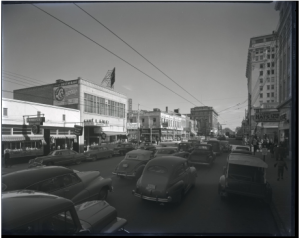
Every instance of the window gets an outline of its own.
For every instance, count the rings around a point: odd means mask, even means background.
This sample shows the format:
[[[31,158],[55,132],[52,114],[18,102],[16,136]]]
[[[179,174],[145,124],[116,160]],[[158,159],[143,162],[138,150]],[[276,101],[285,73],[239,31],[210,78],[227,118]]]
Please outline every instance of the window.
[[[13,229],[13,233],[17,235],[23,235],[38,234],[39,232],[39,226],[38,221],[34,221],[34,222],[29,223],[20,227]]]
[[[272,92],[271,95],[271,97],[274,97],[274,92]]]
[[[260,79],[260,83],[263,83],[263,79],[261,77]]]
[[[260,54],[264,53],[263,52],[262,48],[260,51]]]
[[[256,55],[255,60],[258,61],[258,56],[257,57]]]
[[[264,75],[263,74],[263,71],[260,71],[260,76]]]
[[[276,58],[275,57],[275,54],[272,54],[272,59]]]
[[[144,123],[144,117],[142,120],[142,123]]]
[[[271,100],[271,102],[274,102],[274,100]]]
[[[8,116],[8,108],[3,108],[3,116]]]
[[[156,123],[156,118],[153,118],[153,123]]]
[[[270,48],[269,49],[268,47],[267,52],[270,53]]]
[[[271,82],[274,82],[275,81],[274,77],[271,77]]]
[[[275,63],[273,61],[272,63],[272,67],[275,67]]]
[[[267,100],[267,104],[268,103],[271,101]]]
[[[271,89],[274,89],[274,85],[271,85]]]
[[[261,55],[260,58],[260,60],[263,60],[263,55]]]
[[[130,119],[130,123],[133,123],[133,119]]]
[[[256,51],[256,54],[259,54],[259,51]]]
[[[264,65],[265,64],[260,64],[260,68],[262,69]]]
[[[267,70],[267,75],[270,75],[270,70]]]
[[[267,78],[267,82],[270,82],[270,78]]]
[[[267,67],[270,67],[270,63],[267,63]]]
[[[274,70],[271,70],[271,74],[274,74]]]
[[[270,85],[267,85],[267,90],[270,90]]]
[[[270,97],[270,93],[267,93],[267,97]]]
[[[263,98],[263,93],[260,93],[260,98]]]
[[[270,55],[268,53],[267,58],[268,59],[270,59]]]
[[[260,86],[260,91],[263,91],[263,86]]]
[[[66,119],[66,117],[64,113],[62,116],[62,120],[65,121]]]
[[[175,178],[177,178],[181,176],[185,173],[185,169],[183,164],[179,164],[181,165],[176,169],[175,176]]]
[[[77,176],[76,174],[68,174],[58,177],[60,181],[61,186],[63,187],[67,187],[69,186],[80,182],[80,180]]]
[[[272,52],[276,51],[275,50],[274,46],[272,49]]]

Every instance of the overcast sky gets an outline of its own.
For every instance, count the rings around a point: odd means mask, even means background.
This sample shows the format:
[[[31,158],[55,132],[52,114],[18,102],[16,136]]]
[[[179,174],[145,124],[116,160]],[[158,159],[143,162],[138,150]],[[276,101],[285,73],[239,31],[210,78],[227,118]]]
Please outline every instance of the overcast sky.
[[[2,97],[13,98],[12,90],[49,83],[54,83],[56,79],[71,80],[80,77],[100,85],[108,70],[116,69],[115,90],[133,99],[133,110],[137,109],[140,103],[140,109],[149,110],[157,107],[164,111],[166,106],[171,110],[179,108],[181,113],[190,113],[191,108],[197,106],[211,106],[218,112],[239,103],[245,103],[220,113],[219,122],[232,129],[240,125],[245,113],[247,95],[246,64],[250,38],[271,33],[278,26],[279,14],[274,8],[275,3],[247,3],[185,2],[95,3],[78,3],[78,5],[121,38],[168,76],[167,77],[154,67],[82,10],[72,3],[34,4],[58,19],[52,17],[30,4],[14,4],[2,5]],[[172,82],[168,77],[184,88],[188,93]],[[157,83],[154,79],[167,87]],[[170,92],[167,88],[177,93]]]

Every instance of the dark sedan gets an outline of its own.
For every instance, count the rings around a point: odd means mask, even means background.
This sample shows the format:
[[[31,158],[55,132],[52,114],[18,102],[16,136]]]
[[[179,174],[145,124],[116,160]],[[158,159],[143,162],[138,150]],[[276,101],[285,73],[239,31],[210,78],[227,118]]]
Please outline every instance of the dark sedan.
[[[117,144],[116,148],[115,146],[113,150],[114,155],[124,155],[128,152],[133,150],[136,148],[132,145],[134,144],[129,143],[126,143],[122,144]]]
[[[194,186],[197,175],[197,170],[193,167],[189,167],[186,159],[174,156],[164,156],[150,160],[143,171],[142,175],[137,182],[136,189],[132,191],[133,195],[142,199],[159,202],[170,203],[180,203],[184,195],[188,192],[190,188]]]
[[[106,148],[108,147],[102,146],[91,146],[88,151],[84,153],[86,156],[87,157],[86,160],[96,161],[97,159],[106,158],[111,158],[113,156],[114,152],[113,150]]]
[[[171,155],[178,152],[178,151],[177,147],[158,147],[157,146],[156,151],[154,155],[154,157],[158,157],[162,156]]]
[[[38,165],[66,165],[76,163],[74,164],[79,164],[83,161],[85,161],[87,157],[83,154],[81,154],[75,151],[67,149],[64,149],[60,150],[56,150],[52,151],[46,156],[44,156],[38,157],[29,161],[29,166],[27,167],[34,167]]]
[[[189,155],[188,162],[191,165],[200,165],[205,164],[211,166],[212,166],[213,162],[214,161],[216,156],[211,145],[207,144],[201,144]]]
[[[140,149],[149,150],[154,152],[156,149],[156,148],[152,143],[148,142],[145,142],[141,144],[138,148]]]
[[[96,200],[106,200],[109,191],[113,190],[111,178],[102,178],[99,171],[86,171],[82,172],[59,166],[42,166],[40,167],[36,167],[6,174],[2,176],[2,184],[6,185],[2,187],[4,191],[9,191],[26,189],[50,193],[56,195],[72,200],[76,204],[87,201]]]

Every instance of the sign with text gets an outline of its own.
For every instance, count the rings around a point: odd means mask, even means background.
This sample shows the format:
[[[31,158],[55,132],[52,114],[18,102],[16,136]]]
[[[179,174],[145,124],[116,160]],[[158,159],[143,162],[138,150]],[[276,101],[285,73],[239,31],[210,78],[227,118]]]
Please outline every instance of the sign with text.
[[[255,115],[254,120],[257,122],[279,122],[279,112],[257,112]]]
[[[45,122],[45,117],[33,117],[31,118],[27,118],[27,123],[28,121],[29,125],[43,125],[43,122]]]
[[[74,125],[74,134],[78,136],[82,136],[83,127],[82,126]]]
[[[55,84],[53,88],[53,105],[59,106],[63,105],[78,104],[79,102],[79,91],[78,80],[74,80],[70,81],[64,82],[57,84]]]

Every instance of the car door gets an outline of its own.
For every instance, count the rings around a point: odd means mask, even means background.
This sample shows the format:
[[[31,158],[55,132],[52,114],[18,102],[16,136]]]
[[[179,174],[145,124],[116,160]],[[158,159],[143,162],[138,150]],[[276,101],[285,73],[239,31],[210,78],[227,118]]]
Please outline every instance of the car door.
[[[86,201],[89,199],[90,195],[88,191],[89,190],[85,190],[84,185],[80,178],[78,177],[76,173],[69,173],[71,174],[67,174],[58,177],[60,181],[62,188],[64,192],[64,197],[71,200],[76,204]],[[76,197],[79,193],[83,193],[80,196]]]
[[[184,191],[186,192],[188,188],[188,183],[189,179],[188,178],[186,169],[184,165],[184,163],[180,163],[175,169],[175,178],[176,182],[181,181],[181,179],[184,183]]]
[[[99,158],[106,158],[107,157],[106,153],[107,155],[106,149],[105,151],[104,147],[99,147],[98,150],[98,154]]]
[[[109,157],[110,156],[110,152],[108,148],[106,147],[102,147],[103,151],[105,157]]]
[[[60,165],[64,165],[68,164],[72,162],[72,157],[69,152],[69,150],[63,150],[62,152],[61,150],[61,154],[60,158],[61,158],[59,163]]]
[[[53,177],[36,183],[26,188],[26,189],[31,190],[39,191],[52,194],[59,196],[64,197],[64,193],[63,189],[61,185],[60,179],[57,177]]]

